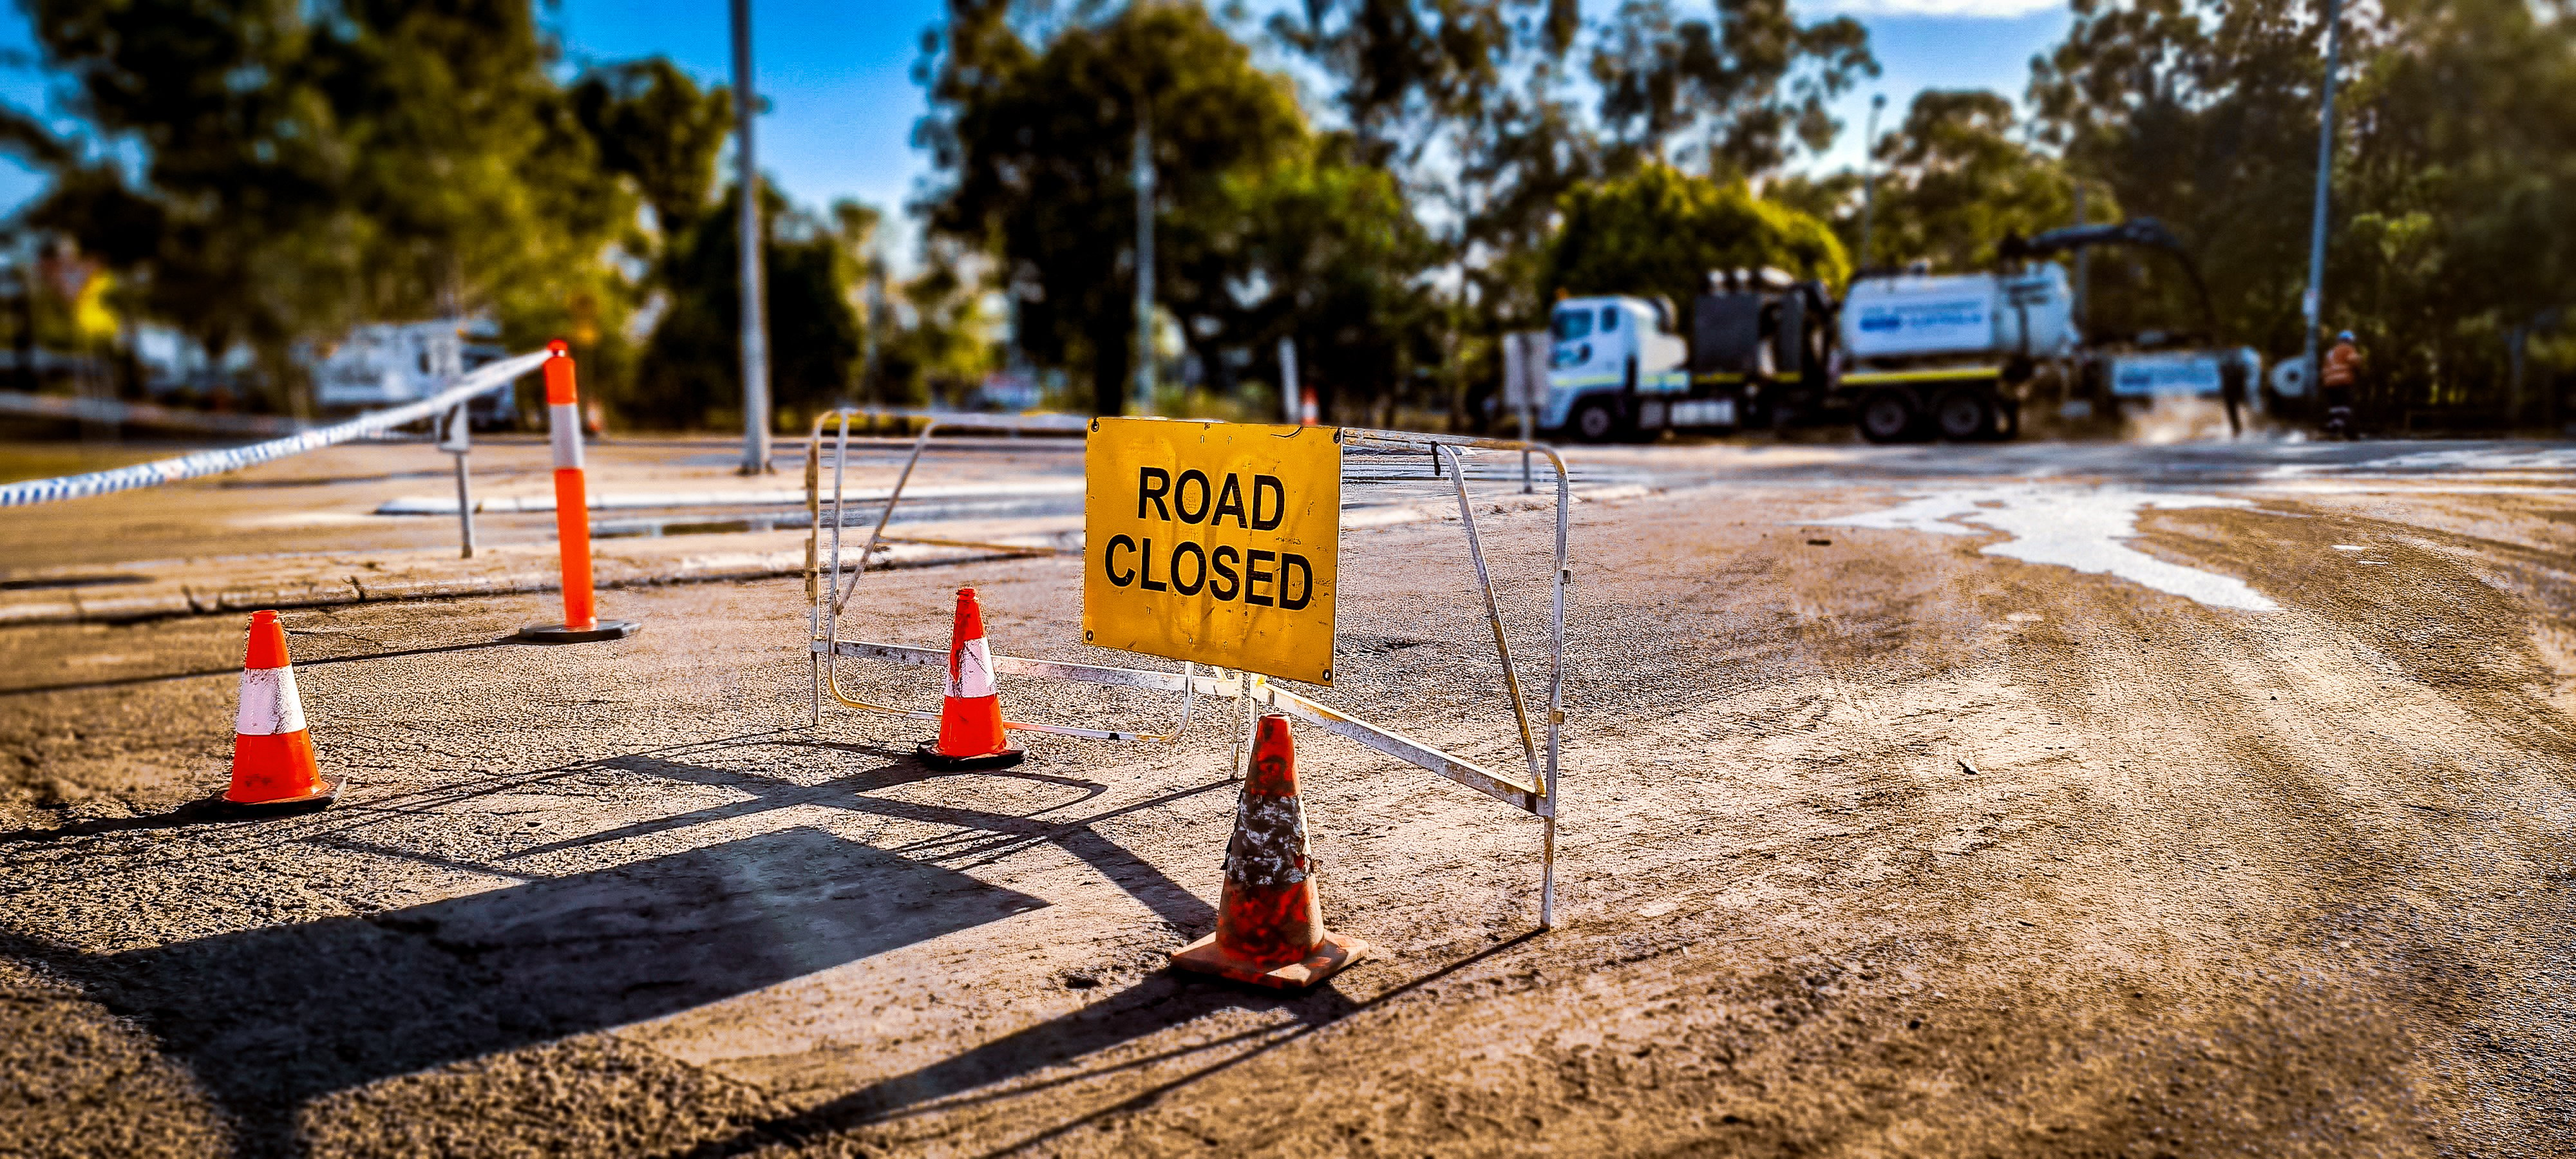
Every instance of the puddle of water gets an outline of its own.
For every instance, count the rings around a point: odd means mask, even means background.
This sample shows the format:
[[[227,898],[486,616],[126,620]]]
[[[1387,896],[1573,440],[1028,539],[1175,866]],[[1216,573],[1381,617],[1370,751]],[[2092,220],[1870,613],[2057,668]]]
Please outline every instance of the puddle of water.
[[[2417,452],[2370,460],[2355,465],[2358,470],[2439,471],[2457,470],[2494,471],[2564,471],[2576,469],[2576,449],[2552,448],[2526,450],[2481,447]]]
[[[2164,561],[2132,549],[2121,542],[2135,537],[2138,512],[2146,508],[2245,507],[2247,500],[2200,495],[2146,492],[2120,487],[2083,488],[2018,486],[1922,494],[1888,510],[1806,523],[1969,536],[1985,530],[2003,531],[2013,538],[1981,548],[1981,553],[2115,577],[2212,606],[2263,612],[2278,611],[2278,605],[2236,578]]]

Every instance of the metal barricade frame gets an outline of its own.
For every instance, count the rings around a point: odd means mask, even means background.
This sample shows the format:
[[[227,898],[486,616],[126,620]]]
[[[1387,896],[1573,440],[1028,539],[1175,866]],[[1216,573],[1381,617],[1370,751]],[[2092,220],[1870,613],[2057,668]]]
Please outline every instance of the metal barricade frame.
[[[1267,707],[1482,793],[1542,820],[1540,926],[1552,929],[1557,800],[1563,726],[1565,590],[1569,580],[1570,473],[1554,448],[1531,442],[1344,427],[1337,432],[1341,445],[1428,453],[1453,480],[1460,518],[1527,763],[1526,779],[1494,770],[1275,685],[1262,675],[1182,663],[1179,673],[994,654],[995,673],[1182,694],[1180,719],[1167,734],[1005,721],[1005,728],[1092,739],[1177,742],[1189,722],[1197,696],[1241,700],[1244,720],[1235,733],[1234,776],[1242,777],[1256,708]],[[847,694],[839,687],[839,661],[858,658],[943,670],[949,662],[948,649],[839,639],[839,618],[885,536],[886,526],[938,424],[935,420],[920,430],[844,587],[841,543],[846,524],[844,477],[850,420],[866,412],[845,408],[819,415],[814,422],[805,472],[809,526],[806,557],[813,723],[820,724],[824,693],[843,705],[914,720],[936,721],[938,712],[875,704]],[[1550,669],[1542,746],[1513,660],[1466,482],[1465,454],[1475,450],[1545,456],[1557,477],[1549,623]],[[827,524],[820,470],[824,426],[839,419]],[[1008,552],[1014,545],[949,543]],[[828,526],[829,555],[822,553]]]

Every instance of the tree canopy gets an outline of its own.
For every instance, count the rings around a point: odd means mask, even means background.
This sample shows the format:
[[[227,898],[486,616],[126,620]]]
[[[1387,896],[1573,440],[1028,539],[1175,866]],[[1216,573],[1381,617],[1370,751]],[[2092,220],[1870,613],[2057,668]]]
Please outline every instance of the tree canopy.
[[[1804,213],[1756,198],[1742,181],[1724,182],[1687,175],[1666,165],[1650,165],[1630,176],[1571,191],[1561,201],[1563,223],[1546,254],[1544,283],[1550,291],[1574,295],[1623,293],[1661,296],[1679,309],[1705,290],[1710,271],[1773,268],[1839,288],[1852,272],[1843,246],[1824,223]]]
[[[1133,352],[1137,188],[1132,158],[1141,120],[1150,144],[1156,214],[1188,219],[1218,214],[1231,173],[1279,161],[1296,150],[1307,130],[1287,81],[1252,68],[1249,50],[1194,4],[1141,0],[1099,24],[1065,28],[1042,48],[1028,44],[991,9],[956,8],[932,94],[939,109],[920,134],[954,182],[929,208],[932,226],[987,247],[1010,284],[1023,289],[1021,345],[1034,358],[1088,368],[1098,412],[1121,411]],[[1156,252],[1157,272],[1204,263],[1182,232]],[[1185,311],[1226,290],[1218,281],[1178,281]]]
[[[2576,299],[2576,201],[2576,26],[2563,8],[2500,0],[2398,1],[2346,9],[2323,327],[2358,330],[2373,359],[2370,404],[2383,408],[2470,403],[2504,407],[2508,333],[2540,312]],[[2229,334],[2279,356],[2298,353],[2323,63],[2323,26],[2310,6],[2285,0],[2216,3],[2078,0],[2068,40],[2035,64],[2030,92],[2042,138],[2059,147],[2069,170],[2109,187],[2125,210],[2166,220],[2196,251]]]
[[[1004,364],[1057,385],[1059,402],[1118,411],[1140,356],[1164,379],[1248,400],[1279,390],[1270,350],[1289,337],[1329,410],[1384,419],[1407,407],[1471,425],[1499,372],[1498,335],[1541,324],[1556,291],[1692,295],[1711,269],[1771,265],[1839,282],[1853,264],[1985,268],[2004,237],[2072,223],[2079,188],[2091,220],[2154,215],[2180,235],[2208,277],[2222,334],[2280,357],[2298,351],[2324,34],[2311,0],[2073,0],[2068,35],[2034,61],[2026,92],[1924,91],[1866,155],[1876,190],[1861,254],[1863,173],[1821,164],[1843,129],[1830,110],[1879,69],[1858,21],[1797,18],[1785,0],[1628,0],[1589,16],[1572,0],[1306,0],[1263,17],[1191,0],[1066,5],[950,0],[915,69],[930,105],[914,136],[935,167],[911,209],[928,229],[907,277],[889,265],[876,207],[799,207],[759,183],[778,396],[786,409],[967,391]],[[717,170],[733,128],[730,95],[660,58],[567,67],[523,0],[28,1],[37,43],[76,130],[22,111],[0,111],[0,144],[51,175],[45,193],[12,226],[106,268],[88,307],[179,327],[215,351],[246,343],[274,385],[295,382],[293,351],[364,321],[486,314],[518,345],[569,336],[599,391],[635,419],[674,426],[727,421],[739,399],[732,185]],[[2383,406],[2496,405],[2513,343],[2535,333],[2542,364],[2576,361],[2576,342],[2544,337],[2576,292],[2576,27],[2564,7],[2499,0],[2390,0],[2346,10],[2325,325],[2362,331]],[[2090,321],[2112,333],[2178,307],[2168,271],[2106,254],[2092,264]],[[1148,139],[1158,352],[1137,351],[1136,135]]]
[[[219,350],[246,340],[282,373],[289,343],[361,320],[497,307],[516,317],[568,316],[573,299],[610,297],[598,255],[625,229],[633,206],[627,191],[600,168],[596,149],[545,72],[552,59],[520,0],[476,0],[431,6],[384,0],[349,0],[318,10],[284,2],[210,6],[177,0],[132,0],[114,5],[36,0],[29,6],[45,65],[74,81],[68,106],[91,136],[60,141],[30,115],[11,111],[6,139],[57,177],[28,222],[68,237],[128,275],[144,308]],[[140,148],[142,167],[129,175],[110,157],[125,140]]]

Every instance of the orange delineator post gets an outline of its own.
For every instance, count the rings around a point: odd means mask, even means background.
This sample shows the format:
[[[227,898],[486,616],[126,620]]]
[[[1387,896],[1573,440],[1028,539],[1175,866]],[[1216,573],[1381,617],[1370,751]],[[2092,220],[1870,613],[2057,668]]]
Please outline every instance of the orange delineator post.
[[[580,417],[575,366],[566,344],[555,340],[547,348],[553,356],[543,367],[554,459],[554,479],[563,584],[564,626],[578,631],[596,626]]]
[[[532,625],[522,629],[520,638],[539,643],[564,643],[623,638],[641,627],[628,620],[601,621],[597,619],[583,454],[583,423],[573,360],[567,344],[558,339],[547,346],[551,357],[543,365],[550,440],[553,452],[556,516],[560,553],[564,622],[557,625]]]

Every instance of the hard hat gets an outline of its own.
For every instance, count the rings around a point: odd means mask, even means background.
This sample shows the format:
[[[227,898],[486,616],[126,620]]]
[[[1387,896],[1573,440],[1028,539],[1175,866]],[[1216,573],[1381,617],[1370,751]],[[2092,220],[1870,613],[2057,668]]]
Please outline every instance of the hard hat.
[[[2353,333],[2348,330],[2339,332],[2337,338],[2338,343],[2349,343],[2355,341]]]

